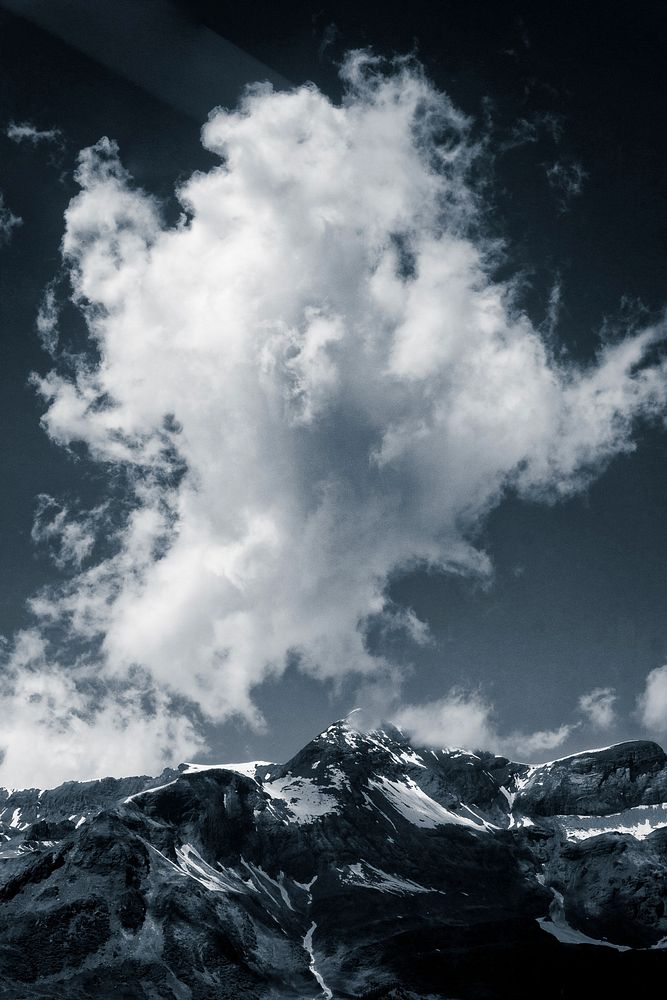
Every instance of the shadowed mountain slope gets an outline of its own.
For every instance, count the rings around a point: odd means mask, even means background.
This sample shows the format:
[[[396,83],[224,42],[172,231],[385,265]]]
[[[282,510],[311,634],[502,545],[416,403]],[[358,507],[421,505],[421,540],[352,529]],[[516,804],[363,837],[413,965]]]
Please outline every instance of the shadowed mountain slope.
[[[137,998],[292,1000],[312,998],[545,998],[585,996],[592,977],[606,997],[628,995],[639,974],[667,972],[667,756],[652,742],[630,742],[533,767],[487,753],[414,746],[393,726],[363,734],[343,720],[322,733],[284,765],[261,762],[215,766],[183,765],[156,778],[138,777],[66,784],[52,790],[0,790],[0,997]]]

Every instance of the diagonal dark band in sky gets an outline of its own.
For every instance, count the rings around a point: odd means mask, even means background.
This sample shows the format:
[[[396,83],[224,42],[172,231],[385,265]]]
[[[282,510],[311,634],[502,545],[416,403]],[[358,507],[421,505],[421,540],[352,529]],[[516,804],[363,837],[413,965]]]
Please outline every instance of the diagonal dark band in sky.
[[[276,90],[290,87],[289,81],[235,45],[189,17],[185,11],[167,0],[116,0],[112,3],[80,0],[0,0],[0,6],[30,21],[177,110],[203,122],[215,105],[235,105],[240,91],[247,84],[268,80]]]

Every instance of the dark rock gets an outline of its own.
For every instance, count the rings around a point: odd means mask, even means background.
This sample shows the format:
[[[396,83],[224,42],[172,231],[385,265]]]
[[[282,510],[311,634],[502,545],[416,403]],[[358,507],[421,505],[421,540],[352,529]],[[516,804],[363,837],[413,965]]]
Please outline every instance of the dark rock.
[[[168,770],[158,778],[107,779],[45,791],[0,793],[0,812],[6,833],[0,870],[0,998],[126,998],[190,1000],[294,1000],[319,997],[409,1000],[579,997],[581,984],[591,979],[605,996],[630,995],[639,977],[666,971],[667,951],[651,949],[667,936],[667,812],[652,804],[667,800],[667,759],[654,743],[631,743],[575,756],[534,769],[488,753],[415,747],[394,727],[365,735],[337,722],[284,765],[260,765],[241,774],[226,768]],[[613,829],[642,829],[643,840]],[[576,819],[581,812],[600,820]]]
[[[531,770],[516,798],[516,806],[529,815],[546,816],[561,814],[605,815],[642,804],[661,803],[667,801],[667,756],[657,744],[643,741],[632,741],[606,749],[574,755]]]

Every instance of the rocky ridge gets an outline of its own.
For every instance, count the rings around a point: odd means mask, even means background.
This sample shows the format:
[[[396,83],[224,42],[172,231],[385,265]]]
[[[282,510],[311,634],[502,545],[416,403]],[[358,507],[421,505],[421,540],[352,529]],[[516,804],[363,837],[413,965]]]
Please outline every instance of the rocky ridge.
[[[66,784],[51,790],[0,790],[0,997],[93,997],[285,1000],[304,998],[487,998],[584,996],[582,981],[592,975],[609,996],[626,995],[637,975],[667,969],[667,756],[655,743],[635,741],[531,767],[491,753],[415,746],[394,726],[363,734],[345,719],[318,736],[285,764],[182,765],[159,775]]]

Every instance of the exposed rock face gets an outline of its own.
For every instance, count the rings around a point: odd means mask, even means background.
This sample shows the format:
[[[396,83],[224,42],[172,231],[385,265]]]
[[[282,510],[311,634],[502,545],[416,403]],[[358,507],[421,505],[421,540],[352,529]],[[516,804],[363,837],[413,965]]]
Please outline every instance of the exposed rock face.
[[[637,975],[667,970],[667,950],[656,946],[667,937],[667,793],[666,757],[654,743],[629,743],[533,768],[488,754],[414,747],[393,727],[362,735],[343,721],[321,734],[285,765],[263,763],[212,768],[183,765],[160,776],[68,784],[49,791],[0,792],[0,997],[137,998],[292,1000],[299,998],[491,998],[580,997],[586,976],[610,996],[630,995]]]
[[[591,751],[569,757],[531,770],[517,797],[517,805],[529,814],[547,816],[555,814],[578,814],[603,815],[643,804],[655,804],[667,801],[667,756],[656,743],[642,741],[619,744],[601,751]]]
[[[20,832],[24,840],[39,840],[58,839],[75,828],[88,817],[107,807],[113,807],[120,800],[156,784],[162,784],[177,777],[180,772],[172,769],[166,769],[159,778],[144,776],[136,776],[118,779],[112,778],[83,782],[67,782],[54,789],[0,789],[0,843],[14,838]]]
[[[550,884],[564,895],[564,915],[568,923],[591,937],[636,947],[645,947],[648,943],[657,944],[665,934],[667,895],[667,828],[662,828],[640,842],[628,834],[608,833],[577,843],[566,843],[555,853],[548,868]]]

